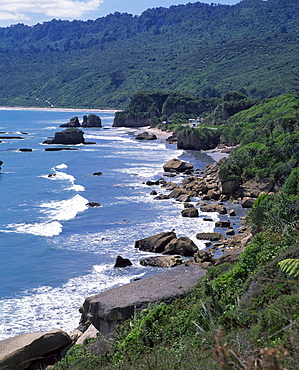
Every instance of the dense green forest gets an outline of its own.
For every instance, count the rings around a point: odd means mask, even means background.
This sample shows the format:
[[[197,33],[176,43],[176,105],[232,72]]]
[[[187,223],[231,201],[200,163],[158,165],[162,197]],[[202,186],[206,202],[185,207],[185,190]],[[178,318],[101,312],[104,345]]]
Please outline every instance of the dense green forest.
[[[219,97],[230,89],[244,93],[250,98],[272,97],[283,93],[296,92],[299,88],[298,44],[299,30],[299,3],[295,0],[243,0],[234,6],[197,3],[160,8],[149,9],[139,16],[117,13],[92,21],[66,21],[54,20],[30,27],[20,24],[0,29],[0,105],[47,106],[46,98],[56,107],[113,108],[125,108],[131,94],[137,90],[177,90],[202,98]]]

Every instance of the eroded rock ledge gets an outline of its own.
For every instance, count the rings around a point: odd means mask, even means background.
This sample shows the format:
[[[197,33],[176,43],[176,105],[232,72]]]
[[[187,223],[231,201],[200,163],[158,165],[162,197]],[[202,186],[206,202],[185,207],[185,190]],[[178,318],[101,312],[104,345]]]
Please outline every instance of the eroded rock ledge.
[[[133,317],[135,311],[143,309],[153,302],[170,302],[177,297],[183,297],[188,289],[194,286],[202,276],[206,275],[206,270],[195,264],[192,264],[188,266],[182,265],[167,271],[114,288],[108,290],[87,298],[81,308],[82,315],[80,323],[83,329],[87,327],[90,323],[103,334],[111,332],[117,324],[121,323],[125,320]]]

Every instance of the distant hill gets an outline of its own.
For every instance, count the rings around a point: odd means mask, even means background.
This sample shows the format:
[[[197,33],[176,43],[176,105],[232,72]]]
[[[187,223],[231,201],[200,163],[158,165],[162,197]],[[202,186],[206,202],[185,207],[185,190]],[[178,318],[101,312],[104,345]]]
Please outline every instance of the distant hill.
[[[140,16],[117,13],[92,21],[66,21],[54,20],[30,27],[22,24],[0,29],[0,105],[47,106],[46,99],[56,107],[109,108],[122,108],[126,106],[132,93],[138,90],[149,90],[182,91],[201,98],[218,97],[230,90],[242,92],[251,98],[273,97],[283,93],[299,91],[299,51],[298,47],[299,33],[299,2],[295,0],[243,0],[234,6],[197,3],[145,10]]]

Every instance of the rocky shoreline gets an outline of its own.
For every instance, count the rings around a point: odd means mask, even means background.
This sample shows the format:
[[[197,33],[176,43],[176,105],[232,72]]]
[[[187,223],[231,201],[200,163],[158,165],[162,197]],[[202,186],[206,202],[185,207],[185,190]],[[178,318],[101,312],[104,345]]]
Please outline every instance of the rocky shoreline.
[[[100,335],[110,335],[115,325],[132,316],[136,308],[142,309],[150,302],[164,301],[168,302],[178,296],[184,295],[187,289],[193,286],[199,278],[205,274],[206,268],[226,262],[233,263],[237,261],[240,254],[251,239],[250,230],[243,225],[238,228],[237,234],[232,226],[238,222],[234,209],[227,209],[230,205],[239,204],[245,209],[251,207],[257,196],[271,190],[271,184],[249,183],[243,184],[236,188],[220,181],[219,176],[219,167],[227,153],[222,153],[223,148],[207,152],[222,158],[219,161],[206,166],[204,171],[195,170],[192,164],[180,160],[176,158],[164,164],[165,177],[173,178],[179,176],[181,183],[176,183],[163,179],[154,179],[147,182],[147,186],[158,185],[161,190],[160,194],[155,190],[150,193],[158,201],[169,199],[182,204],[181,217],[199,217],[199,210],[204,213],[217,212],[221,217],[220,221],[215,222],[215,226],[219,231],[208,233],[197,233],[196,238],[205,242],[206,248],[200,251],[188,236],[177,238],[174,232],[167,232],[156,235],[150,235],[135,243],[136,248],[162,254],[159,256],[149,257],[139,262],[144,266],[151,265],[166,268],[178,266],[163,273],[115,288],[86,299],[80,310],[82,315],[79,327],[69,334],[59,330],[53,330],[43,333],[28,333],[0,341],[0,366],[9,369],[37,369],[51,365],[63,357],[72,344],[81,344],[88,338]],[[149,129],[150,134],[155,134],[158,139],[166,140],[172,134],[155,129]],[[182,289],[168,285],[172,281],[181,281]],[[203,219],[207,222],[214,222],[212,218],[205,215]],[[191,198],[201,199],[195,202]],[[165,287],[159,290],[158,286]]]

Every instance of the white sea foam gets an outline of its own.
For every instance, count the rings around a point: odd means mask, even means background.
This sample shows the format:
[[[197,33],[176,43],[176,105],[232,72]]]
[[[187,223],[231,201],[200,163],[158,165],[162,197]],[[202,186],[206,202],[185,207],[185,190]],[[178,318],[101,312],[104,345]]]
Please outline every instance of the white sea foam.
[[[58,235],[62,232],[62,225],[57,221],[47,221],[49,222],[45,222],[30,224],[23,223],[15,224],[11,224],[7,225],[7,230],[4,231],[8,232],[23,233],[36,235],[41,236],[50,237]]]
[[[54,201],[40,204],[40,207],[45,208],[45,212],[52,220],[63,221],[69,220],[75,218],[78,213],[82,212],[88,208],[87,204],[88,200],[83,197],[79,195],[75,195],[74,197],[66,200],[58,201]]]
[[[67,164],[62,164],[57,166],[54,166],[52,170],[56,172],[54,172],[54,176],[44,175],[40,176],[40,177],[48,179],[52,181],[65,181],[66,183],[65,189],[74,191],[78,192],[85,191],[85,187],[81,185],[75,184],[76,179],[75,178],[75,177],[71,175],[61,171],[57,171],[57,169],[63,169],[67,168]]]
[[[96,134],[85,134],[85,138],[90,139],[105,140],[112,141],[111,145],[112,143],[113,145],[113,141],[122,142],[131,142],[132,140],[126,137],[118,136],[108,136]]]
[[[66,164],[62,163],[62,164],[55,166],[54,169],[66,169],[68,166]]]
[[[92,273],[87,275],[71,279],[67,283],[55,288],[48,286],[43,286],[33,290],[24,292],[23,297],[6,299],[0,301],[0,312],[6,312],[1,316],[0,329],[0,340],[19,334],[27,332],[34,332],[47,331],[51,329],[59,328],[69,333],[78,326],[80,317],[78,309],[83,303],[85,298],[89,296],[100,292],[106,289],[128,283],[133,279],[145,275],[141,273],[133,275],[117,273],[105,273],[106,269],[94,268]]]
[[[0,230],[1,232],[12,233],[10,232],[19,233],[23,233],[37,235],[41,236],[50,237],[59,235],[62,231],[63,227],[60,221],[66,221],[75,218],[78,213],[82,212],[88,208],[87,204],[88,200],[83,197],[79,195],[75,195],[75,196],[69,199],[60,201],[54,201],[41,204],[42,212],[46,215],[47,219],[43,221],[34,223],[14,223],[6,225],[6,230]]]

